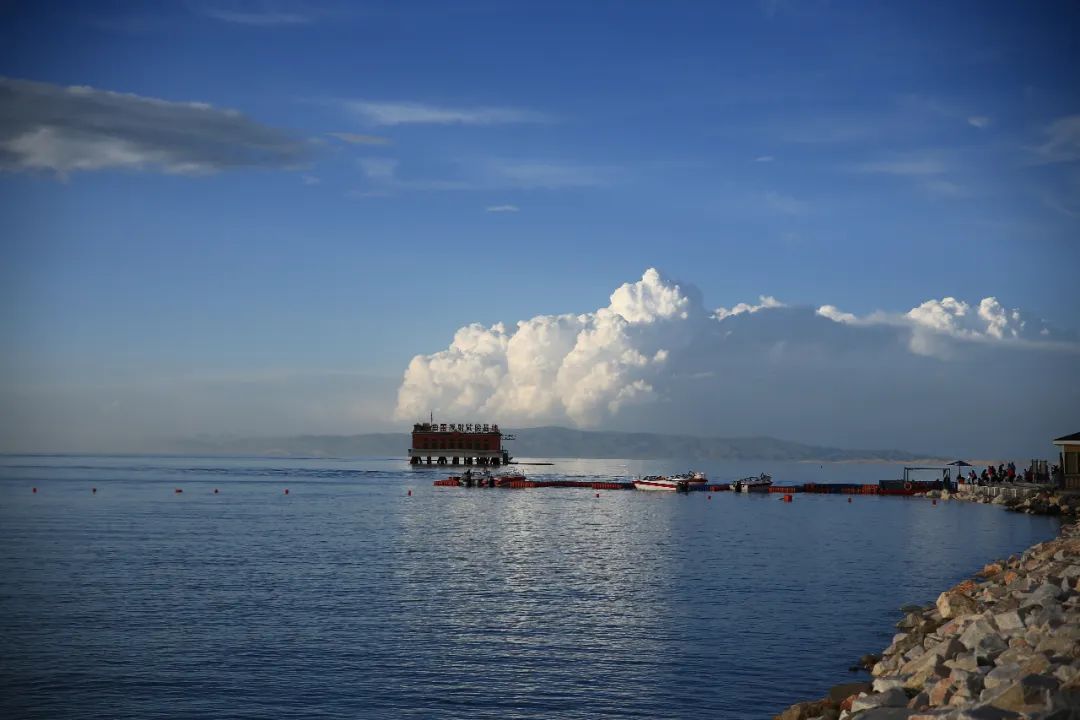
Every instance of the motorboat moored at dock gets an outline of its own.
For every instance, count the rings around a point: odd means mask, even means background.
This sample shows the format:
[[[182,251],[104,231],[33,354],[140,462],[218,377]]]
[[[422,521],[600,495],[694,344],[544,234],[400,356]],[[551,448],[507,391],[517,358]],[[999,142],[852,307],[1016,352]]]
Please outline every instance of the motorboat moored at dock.
[[[638,478],[633,481],[634,488],[640,490],[680,491],[685,492],[703,489],[707,481],[704,473],[697,471],[691,471],[686,473],[664,476],[646,476]]]
[[[747,493],[756,492],[767,493],[772,484],[772,477],[766,473],[762,473],[756,477],[752,476],[740,479],[732,483],[730,487],[733,492],[742,492]]]

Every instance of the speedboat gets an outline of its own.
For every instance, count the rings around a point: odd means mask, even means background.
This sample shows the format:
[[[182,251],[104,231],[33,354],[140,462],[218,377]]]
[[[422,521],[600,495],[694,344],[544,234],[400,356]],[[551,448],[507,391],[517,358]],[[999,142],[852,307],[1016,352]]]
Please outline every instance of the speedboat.
[[[690,483],[703,483],[707,481],[706,473],[692,470],[685,473],[681,473],[676,475],[670,476],[672,480],[683,481]]]
[[[501,474],[495,477],[494,482],[494,487],[510,487],[512,483],[526,480],[527,479],[525,475],[519,471],[513,470]]]
[[[705,473],[698,471],[687,471],[689,472],[665,476],[659,475],[641,477],[633,481],[634,487],[640,490],[658,490],[687,492],[692,489],[700,489],[707,481]]]
[[[730,484],[731,491],[748,493],[755,492],[768,492],[772,482],[771,476],[765,473],[762,473],[756,477],[752,476],[740,479]]]
[[[632,481],[636,490],[663,491],[667,491],[688,490],[688,482],[685,480],[679,480],[674,477],[662,476],[645,476]]]

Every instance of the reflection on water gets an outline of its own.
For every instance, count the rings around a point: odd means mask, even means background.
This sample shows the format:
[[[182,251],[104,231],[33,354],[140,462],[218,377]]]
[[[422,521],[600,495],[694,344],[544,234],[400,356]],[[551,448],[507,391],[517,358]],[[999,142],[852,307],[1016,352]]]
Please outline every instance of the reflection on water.
[[[988,561],[1054,535],[1053,520],[1002,513],[999,508],[898,498],[799,496],[789,505],[769,496],[611,492],[556,488],[524,490],[434,488],[440,470],[413,470],[399,460],[6,457],[0,460],[0,615],[6,647],[0,670],[0,710],[12,717],[439,717],[520,718],[575,717],[763,718],[850,678],[845,669],[860,655],[886,646],[900,603],[924,601]],[[770,471],[778,482],[869,482],[900,475],[895,466],[750,463],[698,465],[717,481]],[[560,459],[552,466],[525,466],[531,478],[606,478],[687,470],[670,462]]]

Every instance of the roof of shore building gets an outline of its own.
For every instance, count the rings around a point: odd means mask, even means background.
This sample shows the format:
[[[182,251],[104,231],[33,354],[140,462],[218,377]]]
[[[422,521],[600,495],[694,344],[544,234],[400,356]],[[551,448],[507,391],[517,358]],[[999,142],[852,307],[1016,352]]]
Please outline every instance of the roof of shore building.
[[[1070,434],[1053,440],[1054,443],[1065,442],[1080,442],[1080,432]]]

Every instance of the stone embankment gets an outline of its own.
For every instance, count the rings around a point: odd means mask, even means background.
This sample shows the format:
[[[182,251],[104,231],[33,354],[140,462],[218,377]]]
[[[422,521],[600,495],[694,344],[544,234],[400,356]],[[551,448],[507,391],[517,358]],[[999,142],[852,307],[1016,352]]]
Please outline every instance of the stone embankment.
[[[950,720],[1004,720],[1017,717],[1044,720],[1080,720],[1080,524],[1064,524],[1058,538],[1029,548],[1020,556],[987,565],[977,576],[943,592],[932,606],[904,608],[909,612],[896,624],[899,632],[880,658],[865,657],[863,662],[871,666],[872,682],[839,685],[824,699],[792,706],[773,720],[877,720],[946,718]],[[1076,515],[1076,506],[1069,498],[1057,498],[1055,514]],[[1034,512],[1041,511],[1048,498],[1034,497]]]
[[[936,491],[927,494],[928,497],[939,497],[945,499],[956,499],[1004,506],[1008,510],[1030,514],[1062,516],[1065,520],[1080,517],[1080,494],[1075,491],[1058,491],[1035,485],[1004,485],[980,486],[962,485],[958,492]]]

